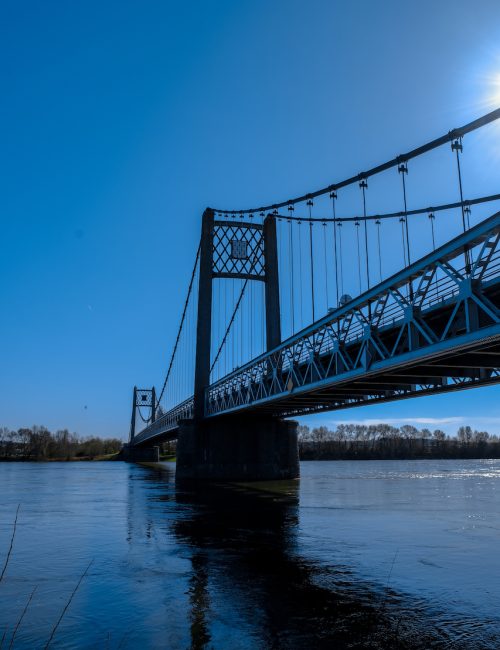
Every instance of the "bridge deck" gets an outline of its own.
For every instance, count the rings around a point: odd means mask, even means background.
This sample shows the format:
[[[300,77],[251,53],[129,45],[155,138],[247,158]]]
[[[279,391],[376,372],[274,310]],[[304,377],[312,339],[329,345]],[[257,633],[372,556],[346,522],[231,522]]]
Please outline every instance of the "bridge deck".
[[[207,389],[205,415],[212,418],[243,411],[278,416],[294,416],[459,389],[498,382],[500,376],[500,213],[488,219],[285,341],[280,346],[237,369]],[[194,400],[188,399],[137,435],[133,444],[143,444],[153,439],[176,437],[179,419],[192,417]]]

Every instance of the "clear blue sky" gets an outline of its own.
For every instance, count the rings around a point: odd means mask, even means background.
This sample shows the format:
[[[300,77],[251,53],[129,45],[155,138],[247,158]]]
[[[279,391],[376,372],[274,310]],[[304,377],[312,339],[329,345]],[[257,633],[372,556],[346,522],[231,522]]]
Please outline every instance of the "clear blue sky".
[[[127,435],[132,385],[160,384],[175,333],[199,231],[201,213],[206,205],[237,207],[270,202],[306,192],[380,162],[482,114],[500,94],[500,5],[497,0],[371,1],[182,2],[154,1],[17,2],[5,0],[0,9],[1,110],[0,133],[0,424],[15,428],[36,423],[86,434]],[[500,426],[499,391],[498,387],[323,415],[312,421],[429,418],[454,430],[459,417],[498,433]]]

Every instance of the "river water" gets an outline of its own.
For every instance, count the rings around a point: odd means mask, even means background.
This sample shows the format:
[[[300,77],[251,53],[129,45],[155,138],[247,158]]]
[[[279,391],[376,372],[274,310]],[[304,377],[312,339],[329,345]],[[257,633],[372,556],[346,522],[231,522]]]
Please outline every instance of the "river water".
[[[49,648],[440,648],[500,648],[500,460],[424,461],[302,462],[300,481],[253,486],[213,487],[197,491],[175,488],[175,465],[166,463],[157,468],[113,462],[75,463],[0,463],[0,572],[11,542],[16,507],[20,504],[17,528],[0,592],[0,647],[42,648],[53,634]]]

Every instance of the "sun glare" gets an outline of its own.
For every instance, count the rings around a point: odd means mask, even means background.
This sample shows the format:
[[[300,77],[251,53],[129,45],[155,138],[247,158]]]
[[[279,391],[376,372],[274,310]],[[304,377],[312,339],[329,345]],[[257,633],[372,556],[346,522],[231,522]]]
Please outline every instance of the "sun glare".
[[[491,102],[492,108],[496,108],[500,107],[500,72],[492,77],[490,85],[491,85],[490,91],[491,93]]]
[[[475,107],[477,111],[477,116],[493,111],[500,108],[500,55],[497,51],[494,55],[490,55],[489,66],[481,72],[476,71],[475,77],[476,93]],[[486,137],[489,143],[487,149],[488,153],[486,154],[490,159],[491,163],[497,164],[500,158],[500,120],[496,120],[484,133],[476,137]]]
[[[486,113],[494,110],[500,107],[500,52],[497,47],[494,48],[490,47],[485,50],[479,50],[466,75],[468,79],[468,83],[466,87],[466,100],[469,109],[473,109],[479,112]]]

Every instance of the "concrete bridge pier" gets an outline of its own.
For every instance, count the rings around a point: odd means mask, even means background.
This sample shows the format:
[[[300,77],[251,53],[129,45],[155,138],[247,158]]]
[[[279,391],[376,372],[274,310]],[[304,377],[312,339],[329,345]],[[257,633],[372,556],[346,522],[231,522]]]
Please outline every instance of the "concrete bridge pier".
[[[293,421],[247,416],[226,416],[221,419],[210,419],[198,423],[194,420],[180,420],[177,448],[176,480],[251,481],[287,480],[299,477],[299,464],[297,431],[298,423]]]
[[[120,453],[121,459],[126,462],[137,462],[135,463],[145,462],[152,463],[159,462],[159,446],[143,447],[138,447],[128,444],[124,444]]]

